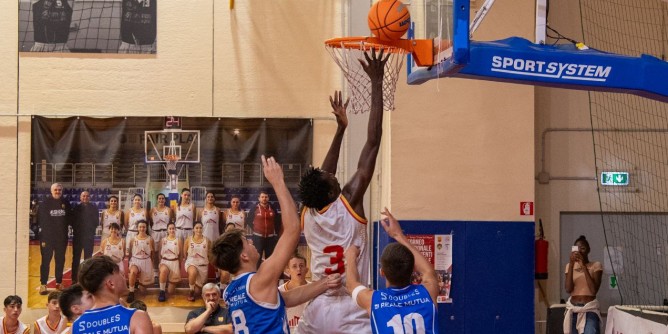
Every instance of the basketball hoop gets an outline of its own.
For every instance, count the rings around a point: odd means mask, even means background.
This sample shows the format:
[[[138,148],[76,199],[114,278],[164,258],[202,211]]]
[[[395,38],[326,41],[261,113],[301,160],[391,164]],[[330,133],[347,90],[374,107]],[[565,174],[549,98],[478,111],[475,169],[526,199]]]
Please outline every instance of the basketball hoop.
[[[163,159],[165,160],[166,164],[166,169],[168,173],[168,174],[173,175],[171,174],[176,174],[176,167],[179,160],[178,156],[174,154],[166,154],[168,155],[164,155]]]
[[[383,41],[374,37],[344,37],[336,38],[325,41],[325,47],[334,60],[341,69],[350,87],[352,94],[349,110],[353,113],[363,113],[371,109],[371,82],[358,60],[365,59],[363,53],[372,49],[378,50],[383,49],[385,54],[390,54],[385,67],[383,82],[383,103],[385,110],[394,110],[394,98],[399,72],[402,67],[405,55],[412,52],[417,60],[425,66],[431,65],[433,61],[433,40],[407,40]]]

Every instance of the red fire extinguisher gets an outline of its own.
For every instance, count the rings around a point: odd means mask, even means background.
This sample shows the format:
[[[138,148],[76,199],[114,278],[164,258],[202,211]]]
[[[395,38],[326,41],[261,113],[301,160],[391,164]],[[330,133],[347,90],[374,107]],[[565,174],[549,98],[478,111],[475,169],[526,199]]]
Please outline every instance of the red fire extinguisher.
[[[539,238],[535,242],[535,279],[539,280],[543,280],[548,278],[548,250],[549,242],[544,239],[544,232],[541,218],[539,220]]]

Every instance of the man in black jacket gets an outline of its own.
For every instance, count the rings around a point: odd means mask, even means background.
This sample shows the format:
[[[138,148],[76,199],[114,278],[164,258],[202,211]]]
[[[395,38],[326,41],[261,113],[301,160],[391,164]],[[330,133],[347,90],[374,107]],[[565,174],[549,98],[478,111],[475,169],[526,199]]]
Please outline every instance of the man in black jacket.
[[[96,206],[90,203],[90,195],[88,191],[83,191],[80,195],[80,204],[74,208],[73,235],[72,281],[72,283],[77,283],[78,271],[82,252],[83,250],[84,260],[90,258],[93,252],[95,235],[96,229],[99,224],[99,212]]]
[[[70,203],[62,198],[63,187],[58,183],[51,184],[51,197],[47,197],[40,205],[38,210],[37,219],[39,227],[39,235],[41,255],[40,276],[40,294],[44,295],[48,294],[46,285],[49,275],[50,264],[55,253],[55,268],[56,288],[61,289],[62,280],[65,257],[65,253],[68,241],[68,225],[72,216]]]

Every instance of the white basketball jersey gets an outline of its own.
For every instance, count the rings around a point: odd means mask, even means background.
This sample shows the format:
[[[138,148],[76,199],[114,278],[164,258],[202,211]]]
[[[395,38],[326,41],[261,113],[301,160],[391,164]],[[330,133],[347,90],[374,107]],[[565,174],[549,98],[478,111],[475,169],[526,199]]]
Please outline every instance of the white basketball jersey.
[[[103,211],[102,219],[103,229],[104,231],[108,231],[112,223],[117,223],[120,227],[121,223],[121,219],[122,211],[118,210],[114,213],[109,213],[109,209]]]
[[[193,223],[194,207],[192,204],[184,207],[182,206],[177,206],[175,226],[182,229],[193,229]]]
[[[177,259],[180,253],[180,250],[178,246],[178,238],[174,238],[173,240],[170,240],[166,237],[161,240],[162,245],[161,246],[161,258],[173,260],[173,259]]]
[[[134,209],[130,209],[130,215],[128,225],[128,230],[135,231],[137,231],[137,222],[142,220],[146,221],[146,210],[142,209],[141,208],[139,212],[134,211]]]
[[[54,329],[48,324],[47,320],[47,316],[41,317],[35,321],[35,325],[39,330],[41,334],[57,334],[62,332],[67,326],[67,319],[61,315],[60,320]]]
[[[214,241],[217,240],[220,234],[219,230],[220,210],[215,206],[213,210],[208,210],[205,208],[202,209],[202,215],[201,220],[203,224],[203,235],[210,240]]]
[[[139,259],[146,259],[151,258],[152,253],[150,244],[151,238],[147,236],[146,238],[142,239],[136,237],[131,241],[133,242],[132,249],[132,257]]]
[[[114,262],[119,263],[123,260],[124,255],[123,244],[123,239],[119,239],[117,243],[113,244],[111,241],[111,239],[107,239],[105,246],[105,249],[102,250],[104,255],[111,257]]]
[[[326,275],[336,273],[344,274],[345,270],[344,261],[344,252],[349,246],[354,244],[360,248],[360,255],[358,259],[358,272],[360,276],[360,282],[366,284],[368,280],[369,262],[367,245],[366,220],[355,213],[346,199],[341,195],[337,200],[321,210],[305,207],[301,218],[305,237],[311,251],[311,280],[316,281]],[[344,286],[338,293],[346,293]]]
[[[233,213],[229,210],[227,210],[226,215],[226,223],[234,223],[236,228],[240,229],[244,229],[245,223],[244,214],[243,216],[243,211],[240,211],[235,214]]]
[[[18,334],[29,334],[30,330],[29,326],[19,321],[18,328],[15,333]],[[9,333],[5,333],[4,322],[4,316],[0,316],[0,323],[3,325],[0,325],[0,334],[7,334]]]
[[[191,237],[188,247],[189,248],[187,257],[190,263],[197,265],[204,265],[208,264],[208,247],[207,249],[208,241],[206,237],[198,243],[193,240],[193,237]]]
[[[167,228],[167,224],[169,223],[170,219],[170,214],[168,209],[166,206],[161,212],[157,207],[153,209],[152,219],[153,223],[152,229],[161,231],[162,230],[166,230]]]

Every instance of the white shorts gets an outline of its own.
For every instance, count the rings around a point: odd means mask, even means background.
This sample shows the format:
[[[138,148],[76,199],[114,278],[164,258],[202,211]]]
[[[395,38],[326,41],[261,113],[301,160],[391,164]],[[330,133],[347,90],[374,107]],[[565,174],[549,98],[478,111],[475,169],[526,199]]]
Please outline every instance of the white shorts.
[[[169,260],[161,259],[160,263],[161,267],[163,264],[169,270],[168,281],[173,283],[177,283],[180,282],[181,278],[180,261],[179,263],[178,259],[173,260]]]
[[[152,231],[151,234],[152,239],[153,238],[155,246],[156,245],[161,245],[161,240],[167,236],[167,231],[165,230],[161,230],[163,231]]]
[[[198,287],[202,287],[206,282],[208,278],[208,269],[209,265],[207,264],[199,264],[193,263],[192,259],[187,259],[185,262],[185,268],[187,272],[190,266],[195,266],[193,267],[197,268],[198,274],[196,280],[196,284]]]
[[[136,266],[139,270],[139,276],[136,280],[142,285],[149,285],[154,284],[154,271],[151,258],[141,259],[132,256],[129,262],[129,267]]]
[[[203,231],[203,235],[212,243],[213,243],[217,240],[220,235],[217,229],[217,225],[215,230],[213,227],[215,227],[213,225],[215,224],[207,224],[205,229]]]
[[[188,237],[192,237],[193,233],[193,230],[191,229],[178,229],[177,227],[176,233],[176,237],[185,243],[185,241]]]
[[[330,296],[322,294],[311,301],[306,307],[295,331],[296,334],[329,334],[346,333],[355,334],[372,332],[370,323],[370,319],[366,311],[359,307],[348,294]]]

